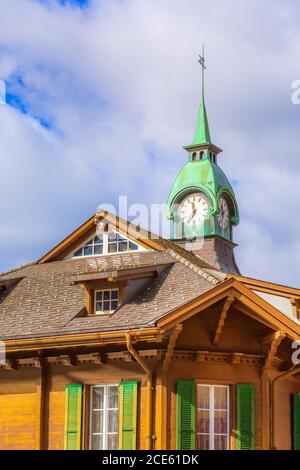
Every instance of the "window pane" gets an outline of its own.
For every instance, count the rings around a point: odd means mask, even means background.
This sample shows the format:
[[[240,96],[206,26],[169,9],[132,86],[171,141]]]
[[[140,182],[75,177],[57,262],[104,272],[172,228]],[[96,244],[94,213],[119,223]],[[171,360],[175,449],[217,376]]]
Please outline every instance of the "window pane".
[[[112,301],[111,304],[111,310],[116,310],[118,307],[118,302],[116,301]]]
[[[215,429],[215,433],[218,434],[227,434],[227,412],[225,411],[215,411],[215,421],[214,419],[215,425],[214,423]]]
[[[92,396],[93,394],[92,403],[92,408],[95,409],[103,409],[104,399],[104,388],[102,387],[93,387],[93,391]]]
[[[109,253],[113,253],[117,252],[117,243],[109,243],[108,246],[108,251]]]
[[[102,300],[103,296],[103,292],[102,291],[98,291],[97,293],[96,291],[96,298],[97,302],[98,300]]]
[[[120,252],[124,252],[128,250],[128,246],[127,241],[123,242],[120,242],[119,246],[119,250]]]
[[[117,450],[118,446],[118,438],[117,434],[110,434],[112,435],[108,435],[108,440],[107,438],[108,444],[108,450]]]
[[[98,236],[95,236],[94,241],[95,244],[98,244],[103,242],[103,236],[102,234]]]
[[[209,433],[209,411],[198,410],[198,432],[201,433]]]
[[[95,450],[103,450],[103,436],[97,435],[93,435],[92,438],[92,449]]]
[[[92,433],[102,433],[103,431],[103,411],[93,411],[92,420]]]
[[[215,409],[219,409],[226,410],[227,408],[227,388],[223,387],[214,387],[214,400],[215,406],[214,404]]]
[[[103,301],[103,310],[105,311],[109,311],[110,309],[110,303],[109,301],[105,301],[104,303]]]
[[[197,446],[199,450],[209,450],[209,435],[198,435],[197,438],[198,442],[198,446]]]
[[[84,246],[84,255],[87,256],[92,255],[93,253],[92,246]]]
[[[115,290],[111,292],[111,298],[114,299],[118,299],[118,290]]]
[[[118,408],[118,387],[116,386],[112,386],[108,387],[108,408]]]
[[[216,436],[215,434],[214,442],[214,446],[215,450],[227,450],[227,436]]]
[[[199,385],[198,388],[198,395],[197,393],[198,402],[197,407],[200,408],[205,409],[209,409],[209,394],[210,388],[209,386],[205,386]]]
[[[94,248],[94,254],[103,254],[103,245],[95,245]]]
[[[101,302],[96,302],[96,312],[101,311],[103,311],[103,303]]]
[[[132,250],[137,250],[138,249],[138,245],[134,244],[136,243],[130,242],[129,245],[129,249]]]
[[[104,290],[103,295],[104,300],[110,300],[110,291],[105,291]]]
[[[118,410],[108,410],[108,418],[107,431],[110,432],[117,432],[118,430]]]
[[[81,248],[77,250],[74,254],[75,257],[82,256],[82,248]]]

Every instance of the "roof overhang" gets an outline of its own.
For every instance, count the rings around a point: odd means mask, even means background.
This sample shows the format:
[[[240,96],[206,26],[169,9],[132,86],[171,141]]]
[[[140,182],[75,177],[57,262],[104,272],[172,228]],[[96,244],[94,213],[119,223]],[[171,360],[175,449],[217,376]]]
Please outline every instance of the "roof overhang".
[[[92,216],[88,220],[45,255],[36,262],[40,264],[60,259],[61,254],[68,250],[75,243],[96,226],[100,221],[105,219],[110,225],[114,229],[138,244],[147,249],[162,252],[165,250],[161,242],[161,238],[157,235],[143,229],[135,225],[130,222],[113,215],[105,211],[99,213]]]
[[[138,268],[122,270],[110,271],[103,272],[97,273],[91,273],[78,275],[69,277],[69,280],[72,285],[80,284],[85,282],[99,280],[119,281],[126,280],[138,279],[146,277],[152,277],[157,275],[157,266],[149,266],[151,267]]]
[[[234,278],[230,278],[220,284],[180,307],[170,312],[157,320],[156,324],[159,329],[168,329],[180,323],[197,314],[223,299],[232,296],[247,309],[248,314],[255,319],[269,327],[275,331],[279,330],[285,333],[292,340],[300,339],[300,324],[290,318],[260,297]]]

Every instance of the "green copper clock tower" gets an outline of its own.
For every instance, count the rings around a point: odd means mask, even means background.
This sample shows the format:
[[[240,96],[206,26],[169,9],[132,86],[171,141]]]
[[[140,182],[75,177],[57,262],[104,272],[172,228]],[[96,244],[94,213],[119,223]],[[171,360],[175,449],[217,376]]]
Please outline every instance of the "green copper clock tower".
[[[205,61],[204,54],[198,59],[202,69],[202,92],[194,140],[192,144],[184,147],[188,154],[188,161],[179,173],[171,189],[168,199],[169,218],[172,220],[173,240],[202,257],[224,272],[239,273],[234,257],[233,227],[239,223],[239,214],[238,207],[233,189],[226,176],[218,164],[219,156],[222,150],[212,143],[205,104],[204,89],[204,81]]]

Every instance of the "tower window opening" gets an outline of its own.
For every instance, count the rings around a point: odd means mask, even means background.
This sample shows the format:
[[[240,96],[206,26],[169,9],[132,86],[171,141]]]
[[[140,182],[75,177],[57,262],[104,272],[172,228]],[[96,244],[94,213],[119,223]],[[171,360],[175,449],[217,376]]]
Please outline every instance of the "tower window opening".
[[[212,152],[209,152],[209,157],[211,161],[212,159]]]
[[[197,156],[196,152],[193,152],[192,157],[192,161],[195,161]]]
[[[204,153],[202,150],[199,154],[200,161],[201,160],[205,159],[204,158]]]

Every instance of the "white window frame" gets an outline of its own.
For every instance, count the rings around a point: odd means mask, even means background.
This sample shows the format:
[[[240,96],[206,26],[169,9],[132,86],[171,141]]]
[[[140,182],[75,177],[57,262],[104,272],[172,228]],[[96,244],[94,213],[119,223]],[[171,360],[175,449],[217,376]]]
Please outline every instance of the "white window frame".
[[[118,425],[119,423],[119,402],[118,404],[118,408],[107,408],[108,394],[108,387],[116,387],[119,391],[119,385],[114,383],[115,384],[106,384],[94,385],[90,387],[90,406],[89,429],[89,449],[92,450],[92,440],[94,435],[103,435],[103,450],[107,450],[108,444],[108,435],[117,435],[117,442],[118,442],[119,428],[116,433],[111,432],[107,432],[108,424],[108,411],[117,409],[118,413]],[[100,411],[103,410],[104,415],[103,420],[103,433],[92,433],[92,427],[93,411]],[[103,388],[104,392],[103,409],[93,408],[93,390],[96,388]],[[118,444],[117,445],[117,451],[118,449]]]
[[[225,434],[215,433],[214,430],[215,411],[227,411],[227,428],[226,432],[227,442],[227,450],[231,449],[230,448],[230,385],[215,384],[211,384],[199,383],[197,385],[197,394],[198,392],[198,387],[209,387],[209,409],[203,408],[199,408],[197,405],[196,412],[197,413],[196,420],[197,425],[198,423],[198,414],[200,410],[209,411],[209,450],[214,450],[215,445],[214,440],[215,436],[222,435],[222,436]],[[215,388],[227,388],[227,410],[219,409],[214,409],[214,400],[215,394],[214,392]],[[196,428],[197,437],[201,435],[205,435],[206,433],[199,432]]]
[[[94,314],[97,315],[103,315],[110,314],[116,311],[117,309],[120,305],[120,288],[105,288],[103,289],[98,289],[94,291]],[[104,292],[106,291],[110,291],[108,292],[117,291],[118,293],[118,297],[117,299],[113,299],[107,300],[111,303],[112,301],[116,301],[118,303],[118,307],[115,309],[99,311],[96,310],[96,303],[99,302],[105,302],[105,300],[99,301],[96,300],[96,294],[99,292]]]
[[[111,231],[122,236],[128,240],[128,241],[133,243],[139,247],[135,250],[111,252],[109,254],[108,249],[108,238],[109,233],[104,231],[103,236],[103,253],[99,254],[85,255],[84,254],[80,256],[74,256],[75,252],[84,247],[88,242],[88,241],[92,239],[89,237],[84,243],[79,246],[74,250],[72,255],[72,259],[79,260],[77,259],[102,256],[109,256],[117,254],[123,254],[136,252],[143,251],[147,251],[146,249],[137,243],[137,242],[114,230]],[[96,234],[91,238],[94,239],[97,234]],[[94,246],[94,243],[91,245]]]

